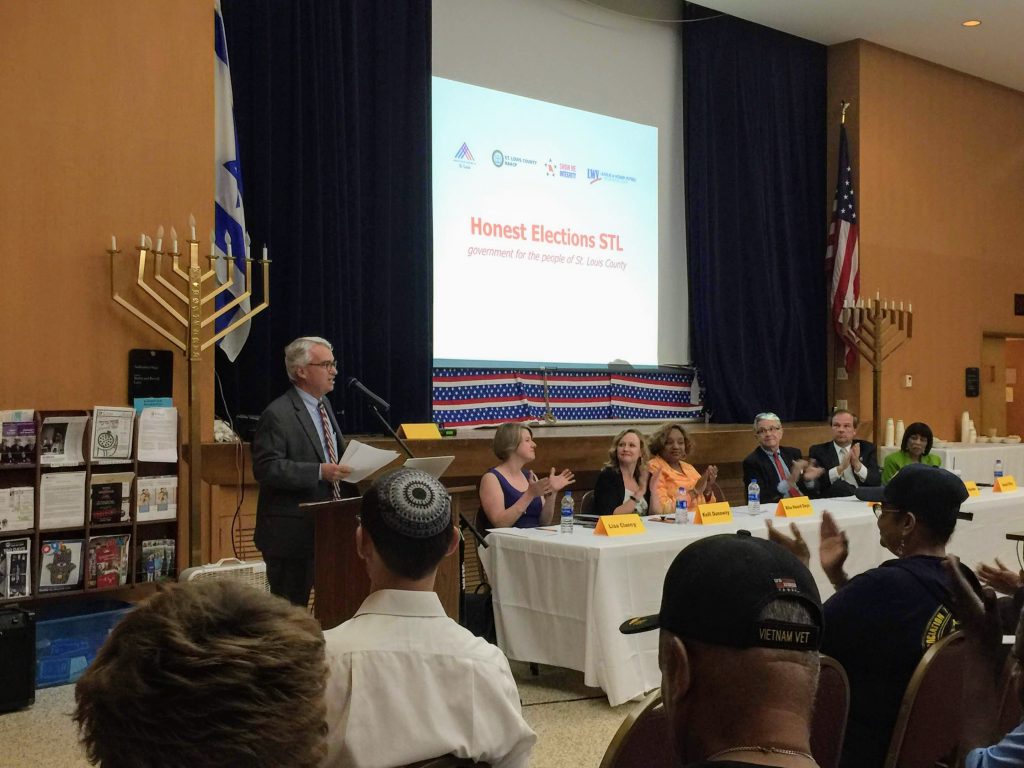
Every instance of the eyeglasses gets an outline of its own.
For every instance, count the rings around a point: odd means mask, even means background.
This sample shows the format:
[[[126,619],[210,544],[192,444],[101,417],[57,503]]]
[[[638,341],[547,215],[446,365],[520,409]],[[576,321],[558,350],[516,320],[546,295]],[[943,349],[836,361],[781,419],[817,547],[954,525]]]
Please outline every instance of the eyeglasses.
[[[756,434],[760,435],[768,433],[773,433],[781,431],[781,426],[775,425],[763,427],[756,429]]]
[[[336,360],[329,360],[316,363],[308,363],[307,366],[313,366],[320,367],[326,370],[331,370],[329,369],[337,370],[338,364]]]
[[[898,508],[891,506],[887,506],[883,503],[872,503],[871,507],[877,520],[886,512],[895,512],[899,511]]]

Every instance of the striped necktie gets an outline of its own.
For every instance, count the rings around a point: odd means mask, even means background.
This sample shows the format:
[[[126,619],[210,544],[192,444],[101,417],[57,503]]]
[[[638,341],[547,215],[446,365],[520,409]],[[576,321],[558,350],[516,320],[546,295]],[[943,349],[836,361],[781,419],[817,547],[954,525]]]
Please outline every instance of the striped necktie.
[[[778,452],[774,452],[772,455],[781,480],[786,481],[788,480],[788,473],[784,465]],[[797,488],[791,485],[789,488],[788,495],[792,497],[799,497],[801,494]]]
[[[333,433],[326,408],[323,400],[319,400],[318,409],[321,421],[323,439],[326,447],[328,460],[330,464],[338,464],[337,454],[334,442],[332,438]],[[332,495],[335,500],[341,499],[340,484],[336,481],[332,481]]]

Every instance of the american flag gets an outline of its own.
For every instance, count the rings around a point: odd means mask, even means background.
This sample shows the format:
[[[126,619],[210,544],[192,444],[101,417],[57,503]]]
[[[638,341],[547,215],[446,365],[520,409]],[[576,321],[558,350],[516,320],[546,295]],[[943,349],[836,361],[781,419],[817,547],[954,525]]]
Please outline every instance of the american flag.
[[[549,397],[553,414],[561,421],[592,421],[612,419],[650,419],[697,418],[703,414],[702,393],[693,368],[678,371],[600,372],[553,371],[547,373]],[[481,370],[438,368],[433,370],[433,421],[446,426],[484,425],[543,418],[546,409],[544,397],[544,373],[538,370],[496,369]]]
[[[856,350],[844,341],[839,317],[845,302],[856,302],[860,294],[858,243],[859,235],[853,182],[845,126],[841,124],[837,183],[825,262],[826,272],[831,274],[830,289],[831,316],[837,335],[846,348],[844,366],[847,371],[851,371],[856,362],[857,356]]]

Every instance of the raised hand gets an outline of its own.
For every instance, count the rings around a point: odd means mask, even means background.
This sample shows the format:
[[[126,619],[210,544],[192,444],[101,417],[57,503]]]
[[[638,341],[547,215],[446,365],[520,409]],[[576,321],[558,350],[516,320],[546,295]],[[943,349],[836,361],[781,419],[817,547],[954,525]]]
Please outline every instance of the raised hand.
[[[564,469],[557,475],[553,466],[547,479],[549,490],[557,492],[574,482],[574,474],[568,469]]]
[[[1007,568],[997,557],[993,566],[982,563],[978,565],[975,570],[977,576],[982,583],[1000,593],[1007,595],[1013,595],[1017,589],[1024,585],[1024,571],[1018,573]]]
[[[997,598],[992,588],[984,588],[980,598],[962,573],[959,559],[954,555],[949,555],[942,565],[949,571],[954,615],[961,623],[961,627],[969,638],[983,646],[995,656],[1001,646],[1002,628],[999,614],[996,604]]]
[[[536,474],[531,471],[529,477],[529,485],[527,493],[532,497],[544,497],[552,491],[549,477],[542,478],[538,478]]]
[[[826,510],[823,514],[820,532],[819,559],[822,568],[833,584],[842,579],[843,566],[849,555],[849,544],[846,534],[838,526],[831,514]]]
[[[803,470],[802,475],[804,481],[812,481],[817,479],[825,473],[825,469],[819,465],[812,459]]]
[[[765,522],[768,529],[768,539],[782,546],[788,550],[800,560],[805,565],[809,565],[810,556],[808,547],[795,523],[791,523],[790,526],[793,536],[789,536],[773,526],[771,518],[766,518]]]

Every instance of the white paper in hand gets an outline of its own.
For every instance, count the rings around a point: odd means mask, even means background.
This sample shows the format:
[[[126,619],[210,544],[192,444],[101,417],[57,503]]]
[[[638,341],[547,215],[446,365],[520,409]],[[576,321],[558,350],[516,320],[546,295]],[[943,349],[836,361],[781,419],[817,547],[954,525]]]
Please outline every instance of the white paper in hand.
[[[350,440],[343,455],[339,461],[339,464],[350,466],[352,472],[343,479],[350,483],[356,483],[394,461],[399,455],[397,451],[380,449],[364,444],[356,440]]]

